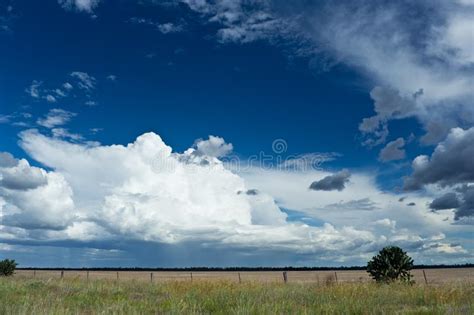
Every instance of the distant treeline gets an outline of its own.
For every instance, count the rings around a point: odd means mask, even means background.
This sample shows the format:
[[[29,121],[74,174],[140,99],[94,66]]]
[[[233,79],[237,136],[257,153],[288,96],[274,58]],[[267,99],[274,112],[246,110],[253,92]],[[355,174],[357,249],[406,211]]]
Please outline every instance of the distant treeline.
[[[114,268],[110,267],[92,268],[63,268],[59,267],[43,268],[30,267],[26,268],[16,268],[19,270],[64,270],[79,271],[83,270],[96,271],[162,271],[183,272],[216,271],[214,272],[223,271],[318,271],[341,270],[365,270],[366,266],[351,266],[329,267],[295,267],[289,266],[287,267],[197,267],[175,268],[142,268],[138,267]],[[460,265],[418,265],[414,266],[414,269],[428,269],[451,268],[473,268],[474,264],[464,264]]]

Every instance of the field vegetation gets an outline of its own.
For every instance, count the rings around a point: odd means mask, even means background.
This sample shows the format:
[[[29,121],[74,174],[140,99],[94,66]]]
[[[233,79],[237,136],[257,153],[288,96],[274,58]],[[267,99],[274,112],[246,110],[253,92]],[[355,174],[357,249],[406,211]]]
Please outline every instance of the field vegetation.
[[[405,284],[400,283],[380,284],[372,282],[366,283],[293,283],[277,283],[217,281],[210,282],[206,281],[146,283],[132,280],[128,281],[68,279],[30,279],[11,277],[0,277],[0,314],[115,314],[119,313],[136,314],[177,313],[194,314],[210,313],[217,314],[404,314],[473,314],[474,284],[461,282],[437,285]]]

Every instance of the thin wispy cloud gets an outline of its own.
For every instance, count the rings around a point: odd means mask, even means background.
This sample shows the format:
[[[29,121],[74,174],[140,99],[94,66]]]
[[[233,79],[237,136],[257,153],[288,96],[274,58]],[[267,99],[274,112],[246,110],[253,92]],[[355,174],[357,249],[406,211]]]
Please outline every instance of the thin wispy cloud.
[[[37,120],[37,124],[44,127],[49,128],[55,128],[53,127],[64,125],[68,123],[76,114],[62,109],[54,108],[56,109],[51,109],[44,117]]]
[[[92,76],[85,72],[75,71],[70,73],[70,76],[78,80],[78,87],[81,89],[89,91],[95,89],[96,85],[96,81],[95,77]]]

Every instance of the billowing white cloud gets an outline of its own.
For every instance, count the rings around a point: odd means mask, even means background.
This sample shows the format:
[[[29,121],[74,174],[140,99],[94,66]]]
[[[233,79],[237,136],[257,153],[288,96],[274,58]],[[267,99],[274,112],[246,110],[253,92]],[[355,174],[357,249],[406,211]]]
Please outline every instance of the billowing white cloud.
[[[63,174],[73,188],[78,205],[86,210],[85,216],[101,220],[108,218],[103,224],[116,233],[144,239],[166,242],[177,242],[193,235],[187,230],[211,229],[252,225],[252,221],[258,224],[282,224],[285,216],[275,205],[272,199],[265,195],[253,197],[237,194],[246,188],[241,178],[224,169],[223,165],[215,159],[213,164],[190,163],[184,162],[180,155],[171,152],[171,148],[165,145],[159,136],[151,133],[142,135],[133,143],[127,146],[95,147],[73,144],[49,138],[31,130],[21,134],[21,146],[37,160]],[[75,156],[75,158],[63,159],[67,156]],[[211,154],[217,152],[210,150]]]
[[[126,146],[91,146],[75,144],[44,136],[33,130],[21,133],[21,145],[33,158],[55,171],[49,173],[42,171],[48,178],[48,184],[25,192],[33,194],[23,199],[15,215],[4,217],[4,224],[19,227],[49,227],[62,230],[48,236],[66,239],[88,237],[93,234],[173,244],[189,241],[210,242],[242,247],[258,247],[270,249],[290,249],[295,251],[310,252],[321,250],[330,251],[352,246],[367,246],[376,240],[371,232],[349,228],[337,229],[331,225],[318,228],[287,223],[286,214],[282,212],[271,197],[265,193],[243,194],[238,192],[248,190],[242,178],[225,169],[223,164],[214,158],[210,164],[193,163],[182,157],[190,153],[176,154],[156,134],[150,133],[138,137],[136,141]],[[48,205],[48,211],[55,214],[58,222],[54,222],[39,207],[46,207],[38,201],[40,189],[50,189],[52,187],[65,194],[62,198],[45,194],[40,197],[55,203],[64,202],[64,208]],[[5,198],[7,208],[12,207],[12,197]],[[85,228],[91,233],[82,233]]]
[[[195,142],[196,154],[201,155],[215,157],[222,157],[231,153],[233,149],[233,145],[230,143],[226,143],[223,138],[210,135],[208,140],[204,140],[200,139]]]
[[[0,152],[0,166],[1,168],[12,167],[16,166],[18,163],[16,159],[10,153],[4,152]]]
[[[23,179],[27,184],[18,189],[2,188],[0,198],[2,213],[0,241],[10,243],[33,240],[45,243],[59,241],[79,242],[90,244],[99,242],[134,241],[181,246],[192,244],[217,250],[223,248],[250,253],[255,249],[277,253],[285,252],[305,256],[304,261],[364,261],[372,252],[389,243],[403,244],[413,252],[422,253],[426,244],[432,244],[431,238],[441,230],[448,232],[452,229],[443,216],[424,207],[408,207],[398,202],[398,196],[382,194],[375,186],[371,178],[362,174],[351,174],[351,184],[344,191],[314,192],[307,188],[314,178],[323,178],[329,174],[320,170],[308,171],[268,170],[250,167],[243,173],[230,172],[221,161],[215,158],[216,151],[207,147],[212,142],[205,142],[208,150],[196,155],[196,148],[175,154],[155,133],[143,134],[130,144],[108,146],[72,143],[61,139],[48,137],[35,130],[28,130],[20,133],[20,146],[35,160],[47,167],[50,171],[30,166],[26,160],[17,161],[7,154],[0,155],[3,174],[19,172],[18,167],[25,169]],[[322,222],[316,226],[310,226],[301,222],[295,222],[280,207],[297,210]],[[428,199],[412,196],[418,205],[428,204]],[[218,148],[225,144],[221,137],[216,143]],[[34,178],[40,175],[47,180],[39,182]],[[368,221],[380,223],[367,226]]]
[[[29,165],[27,161],[23,159],[21,160],[15,160],[17,165],[9,164],[0,165],[0,199],[4,204],[0,206],[0,225],[8,226],[27,229],[62,229],[67,226],[74,215],[74,207],[72,199],[72,192],[62,175],[52,172],[48,172],[43,169]]]
[[[42,169],[30,166],[26,160],[21,160],[16,163],[18,164],[8,167],[4,167],[0,168],[0,187],[10,190],[25,190],[34,189],[40,186],[47,184],[47,179],[46,175]]]

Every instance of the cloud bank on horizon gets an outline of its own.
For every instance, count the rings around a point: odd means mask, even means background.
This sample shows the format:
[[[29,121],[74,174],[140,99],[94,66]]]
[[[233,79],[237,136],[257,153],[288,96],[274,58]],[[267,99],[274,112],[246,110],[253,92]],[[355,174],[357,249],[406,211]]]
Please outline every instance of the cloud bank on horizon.
[[[385,208],[395,201],[396,196],[376,197],[377,189],[365,174],[354,175],[353,181],[359,186],[346,193],[350,196],[362,193],[377,199],[369,209],[360,201],[352,201],[345,205],[329,203],[340,198],[337,191],[349,175],[344,171],[323,177],[324,190],[336,190],[332,196],[327,195],[326,208],[331,212],[349,211],[353,214],[370,211],[374,224],[367,228],[362,221],[349,223],[342,220],[339,229],[328,222],[315,226],[299,222],[290,222],[287,215],[276,203],[272,195],[250,188],[248,182],[285,199],[280,202],[291,208],[304,208],[298,204],[298,194],[312,194],[303,187],[311,177],[321,176],[325,172],[317,171],[311,173],[279,170],[247,169],[248,174],[240,176],[225,168],[224,163],[212,155],[206,155],[199,151],[204,147],[213,154],[229,146],[221,138],[211,137],[207,140],[197,140],[194,147],[177,154],[154,133],[143,134],[131,144],[106,146],[73,143],[44,135],[33,128],[20,133],[20,146],[34,159],[49,169],[32,166],[24,159],[19,160],[4,152],[0,160],[0,194],[4,203],[2,207],[2,239],[8,243],[25,244],[36,242],[49,245],[59,242],[80,242],[87,245],[96,242],[155,242],[161,244],[198,244],[204,248],[208,246],[276,252],[293,252],[299,255],[321,255],[321,262],[334,260],[345,262],[349,257],[367,257],[373,251],[387,243],[402,244],[413,251],[433,256],[444,253],[465,254],[466,250],[459,245],[448,244],[434,226],[449,227],[435,213],[428,219],[421,217],[423,212],[418,213],[418,219],[427,226],[422,235],[397,229],[396,224],[402,220],[401,214]],[[318,204],[306,196],[300,200],[309,205]],[[279,184],[284,193],[273,191],[272,184]],[[292,194],[293,188],[299,188],[300,192]],[[289,175],[293,180],[280,179]],[[270,181],[262,184],[257,180]]]
[[[362,150],[375,152],[372,163],[359,167],[345,166],[344,161],[356,159],[355,154],[346,157],[336,152],[320,152],[316,143],[312,152],[301,152],[291,157],[285,156],[287,147],[255,159],[238,153],[249,139],[238,139],[240,146],[226,142],[227,136],[204,128],[209,136],[205,139],[199,138],[187,149],[173,150],[156,131],[144,132],[142,127],[133,129],[135,141],[100,139],[101,127],[88,127],[87,131],[76,122],[81,116],[100,124],[94,113],[104,111],[102,95],[127,78],[123,73],[78,71],[76,64],[57,72],[53,78],[30,77],[22,91],[25,100],[12,111],[0,114],[0,124],[11,127],[22,153],[7,148],[0,151],[0,253],[14,253],[30,265],[42,248],[56,258],[69,251],[70,259],[63,264],[118,265],[177,265],[314,265],[362,264],[380,247],[393,243],[407,249],[419,263],[472,263],[474,248],[471,241],[474,218],[474,81],[474,2],[468,0],[400,2],[362,0],[317,2],[295,1],[290,4],[276,0],[238,1],[175,0],[165,1],[145,0],[137,2],[134,14],[121,19],[120,27],[137,28],[163,37],[199,34],[216,49],[259,49],[261,42],[281,52],[290,64],[304,59],[312,76],[325,75],[346,67],[358,74],[358,78],[343,78],[364,91],[373,110],[359,113],[356,105],[348,104],[344,115],[361,117],[353,126],[356,145],[345,143],[342,147],[357,146]],[[107,0],[57,0],[58,13],[82,17],[79,23],[92,27],[109,14],[113,4]],[[14,37],[17,5],[13,2],[0,10],[0,26]],[[227,117],[233,115],[197,101],[195,106],[214,118],[216,126],[232,123]],[[327,129],[327,135],[304,134],[305,142],[315,143],[324,138],[338,137]],[[146,14],[146,10],[164,10],[173,20]],[[180,106],[158,104],[154,113],[162,115],[161,105],[171,112]],[[289,120],[302,121],[304,115],[288,113]],[[254,111],[264,126],[267,113]],[[147,63],[155,58],[155,53],[143,52]],[[205,29],[205,35],[193,30],[195,22]],[[186,52],[177,47],[173,52],[174,59]],[[138,100],[127,112],[140,112]],[[336,93],[344,94],[347,88],[343,82]],[[244,128],[236,118],[234,129]],[[283,127],[265,132],[277,134]],[[216,92],[211,88],[204,93]]]

